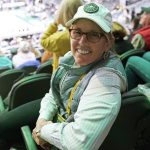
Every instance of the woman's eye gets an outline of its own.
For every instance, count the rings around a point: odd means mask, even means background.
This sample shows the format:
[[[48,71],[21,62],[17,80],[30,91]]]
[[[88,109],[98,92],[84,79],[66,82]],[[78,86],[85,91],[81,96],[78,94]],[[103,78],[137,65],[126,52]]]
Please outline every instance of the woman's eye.
[[[97,33],[91,33],[90,35],[93,37],[99,37],[99,34]]]
[[[81,34],[81,32],[79,31],[75,31],[76,34]]]

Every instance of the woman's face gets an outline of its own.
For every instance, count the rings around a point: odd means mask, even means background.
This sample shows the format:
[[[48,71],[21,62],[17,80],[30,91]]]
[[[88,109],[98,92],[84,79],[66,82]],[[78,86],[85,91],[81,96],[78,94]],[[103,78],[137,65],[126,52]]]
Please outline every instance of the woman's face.
[[[140,23],[143,27],[144,26],[150,25],[150,14],[148,14],[144,12],[142,16],[141,15]]]
[[[71,37],[71,50],[73,54],[76,64],[80,66],[84,66],[94,62],[98,60],[102,57],[103,53],[108,50],[108,41],[105,36],[101,36],[101,37],[98,41],[93,43],[93,42],[88,41],[85,34],[83,34],[80,39],[72,39]],[[102,33],[102,29],[95,23],[89,20],[85,19],[80,19],[71,26],[71,29],[78,29],[76,30],[82,33],[97,33]]]

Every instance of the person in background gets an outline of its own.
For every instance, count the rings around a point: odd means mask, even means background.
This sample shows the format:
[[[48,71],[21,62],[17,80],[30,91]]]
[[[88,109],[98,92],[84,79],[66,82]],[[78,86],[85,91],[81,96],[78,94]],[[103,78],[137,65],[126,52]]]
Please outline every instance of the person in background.
[[[19,47],[17,51],[17,54],[13,56],[12,60],[14,68],[17,68],[23,64],[29,61],[36,61],[36,57],[34,53],[32,52],[32,48],[30,42],[26,41],[21,41]]]
[[[134,32],[140,28],[140,23],[139,25],[140,17],[136,16],[131,20],[131,27],[132,25],[131,29],[132,28],[131,32]]]
[[[125,28],[119,23],[114,21],[112,25],[112,32],[115,38],[115,41],[114,48],[113,48],[115,52],[119,55],[123,54],[124,53],[129,50],[133,49],[134,48],[130,41],[129,41],[124,38],[127,36],[127,32]]]
[[[67,22],[66,25],[69,29],[71,41],[71,50],[62,58],[58,68],[54,73],[51,80],[51,86],[50,90],[41,101],[40,113],[35,128],[31,134],[38,145],[45,149],[48,147],[61,149],[78,150],[96,150],[100,147],[117,117],[121,103],[121,93],[125,91],[127,86],[125,72],[122,64],[119,58],[109,50],[112,48],[114,42],[114,38],[112,34],[112,18],[109,10],[104,6],[98,3],[89,3],[79,7],[77,12],[72,19]]]
[[[53,53],[49,51],[44,51],[44,52],[41,58],[41,63],[44,63],[51,59],[53,59]]]
[[[120,4],[119,5],[117,4],[113,10],[111,12],[113,19],[113,21],[117,22],[124,26],[124,27],[129,34],[130,25],[130,23],[129,25],[131,18],[131,14],[130,16],[129,11],[124,5]]]
[[[128,81],[128,90],[130,90],[134,88],[139,84],[147,83],[150,82],[150,68],[149,70],[150,62],[150,52],[145,52],[143,56],[142,57],[136,56],[132,56],[129,58],[125,67],[125,69]]]
[[[26,41],[28,41],[30,45],[31,51],[32,52],[35,54],[36,59],[40,59],[42,55],[40,51],[41,50],[37,50],[39,49],[33,47],[32,40],[30,39],[28,40]]]
[[[13,68],[13,65],[11,60],[6,56],[5,55],[3,51],[1,49],[0,52],[0,70],[2,68],[6,68],[7,67],[11,69]]]
[[[71,19],[76,12],[78,7],[82,5],[83,4],[81,0],[62,0],[55,17],[55,19],[53,23],[50,23],[50,24],[47,29],[43,34],[41,38],[41,44],[46,51],[49,51],[49,53],[48,52],[44,54],[44,56],[47,55],[53,56],[50,53],[53,53],[54,62],[53,66],[55,71],[55,67],[56,69],[58,65],[58,60],[60,56],[64,56],[64,54],[70,50],[70,45],[69,34],[68,30],[67,30],[65,25],[67,21]],[[64,30],[60,31],[58,27],[60,25],[64,26],[61,28]],[[41,60],[45,61],[44,58]]]
[[[139,24],[140,16],[137,15],[133,18],[132,18],[130,26],[130,32],[127,37],[128,41],[130,41],[131,43],[132,38],[132,34],[139,29],[141,25]]]
[[[141,25],[141,28],[140,28],[134,32],[133,31],[132,38],[131,42],[135,49],[136,48],[142,49],[148,51],[150,50],[150,7],[142,7],[143,14],[141,16],[139,24]]]

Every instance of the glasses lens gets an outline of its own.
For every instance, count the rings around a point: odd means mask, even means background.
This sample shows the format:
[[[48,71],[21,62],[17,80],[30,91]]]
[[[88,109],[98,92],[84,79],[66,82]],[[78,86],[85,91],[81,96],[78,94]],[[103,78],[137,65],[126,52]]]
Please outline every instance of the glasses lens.
[[[74,29],[70,29],[70,32],[71,38],[76,39],[77,39],[77,40],[81,38],[82,34],[81,31]]]
[[[88,33],[87,34],[87,38],[89,42],[95,42],[99,41],[101,37],[100,33],[94,32],[90,32]]]
[[[91,32],[83,33],[82,31],[75,29],[69,29],[70,35],[72,39],[80,40],[79,39],[83,36],[81,35],[85,34],[87,39],[89,42],[94,42],[92,43],[98,42],[103,35],[101,33],[95,32]]]

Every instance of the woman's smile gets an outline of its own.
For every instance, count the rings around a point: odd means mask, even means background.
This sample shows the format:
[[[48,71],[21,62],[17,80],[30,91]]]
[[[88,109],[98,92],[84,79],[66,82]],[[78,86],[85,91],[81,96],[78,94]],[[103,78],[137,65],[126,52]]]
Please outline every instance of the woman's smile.
[[[92,53],[88,50],[84,50],[79,48],[78,50],[77,48],[77,52],[82,55],[86,55],[90,53]]]

